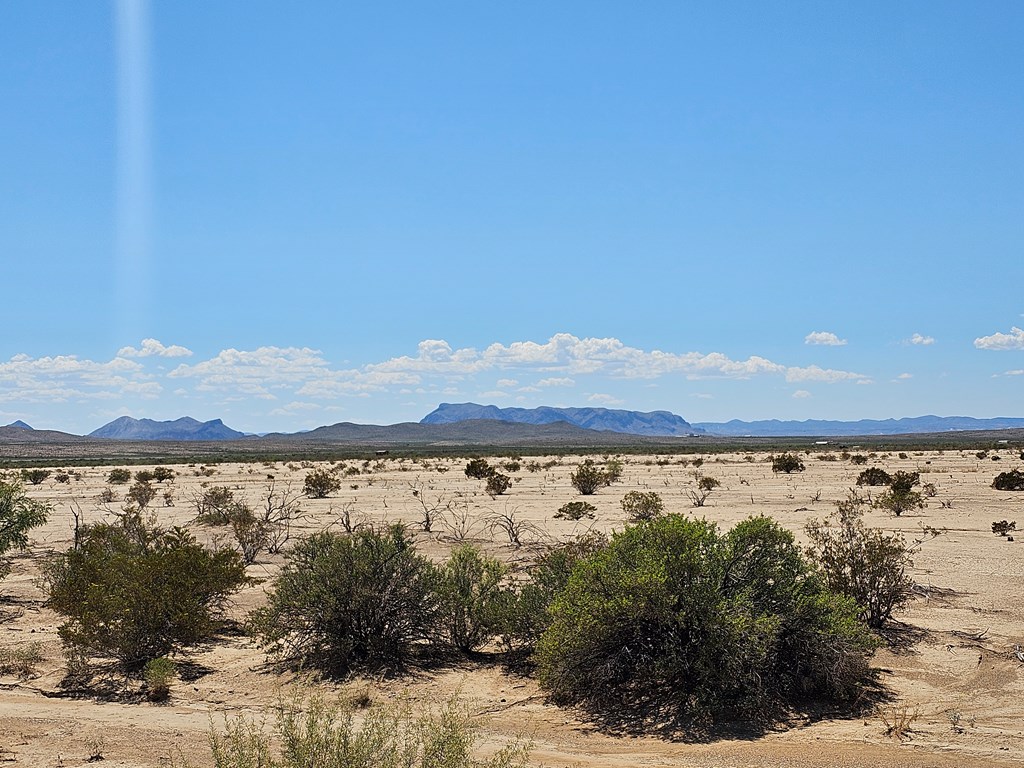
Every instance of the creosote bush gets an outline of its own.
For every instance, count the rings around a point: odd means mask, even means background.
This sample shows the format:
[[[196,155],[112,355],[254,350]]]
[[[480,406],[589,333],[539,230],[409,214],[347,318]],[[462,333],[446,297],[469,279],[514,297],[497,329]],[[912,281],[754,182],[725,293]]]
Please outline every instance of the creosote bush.
[[[857,486],[888,486],[892,481],[892,476],[882,468],[872,467],[862,471],[858,476],[856,482]]]
[[[620,505],[631,521],[636,522],[654,519],[664,511],[664,504],[660,495],[655,492],[630,491],[621,500]]]
[[[510,488],[513,480],[508,476],[496,471],[492,471],[490,475],[486,478],[485,489],[486,493],[492,497],[504,494]]]
[[[790,474],[794,472],[803,472],[806,466],[796,454],[785,453],[778,456],[771,456],[772,470],[775,473],[780,473]]]
[[[690,499],[693,506],[698,508],[703,507],[707,499],[716,488],[720,487],[721,483],[716,479],[712,477],[704,475],[700,470],[694,470],[693,477],[695,482],[696,488],[687,490],[687,494]]]
[[[830,591],[788,532],[766,517],[750,518],[723,535],[708,521],[669,515],[628,528],[614,536],[608,546],[575,562],[567,583],[549,607],[550,622],[535,651],[541,683],[557,701],[578,703],[596,713],[614,717],[628,707],[663,722],[665,718],[708,718],[727,711],[757,718],[805,698],[818,696],[835,701],[852,700],[867,671],[866,658],[874,640],[859,621],[854,601]]]
[[[146,685],[146,696],[150,701],[159,702],[166,701],[170,696],[170,687],[176,674],[175,665],[171,660],[164,656],[148,661],[143,668],[143,679]]]
[[[606,472],[591,459],[586,459],[570,474],[570,481],[573,486],[582,495],[593,495],[600,487],[608,484]]]
[[[873,506],[887,511],[898,517],[908,510],[924,508],[925,502],[922,493],[914,490],[914,486],[918,484],[920,476],[918,472],[908,472],[900,470],[893,473],[890,479],[888,490],[882,493],[875,499]]]
[[[23,480],[33,485],[39,485],[52,475],[50,470],[35,468],[37,469],[23,469],[20,474]]]
[[[999,473],[994,479],[992,485],[994,489],[1006,491],[1024,491],[1024,472],[1018,469],[1008,471]]]
[[[566,519],[576,521],[585,518],[593,519],[595,517],[596,507],[588,502],[582,501],[571,501],[561,506],[558,510],[554,517],[558,519]]]
[[[79,530],[78,543],[49,564],[44,575],[49,589],[48,606],[66,618],[58,633],[67,648],[80,655],[115,659],[127,672],[141,670],[147,662],[209,638],[221,625],[217,615],[229,596],[248,582],[241,558],[232,549],[207,550],[182,528],[164,529],[142,519],[138,512],[124,512],[117,522],[84,526]]]
[[[1007,536],[1012,532],[1016,531],[1016,522],[1014,521],[1001,520],[992,522],[991,527],[993,534],[1000,536]]]
[[[893,614],[911,599],[914,582],[907,572],[912,565],[911,551],[902,536],[866,527],[862,519],[864,501],[852,493],[845,501],[837,502],[836,511],[830,519],[812,520],[805,528],[811,543],[810,552],[817,561],[830,588],[852,598],[860,608],[860,618],[871,628],[881,628],[890,620]]]
[[[130,470],[123,468],[114,468],[108,473],[107,482],[110,484],[124,484],[129,482],[132,477]]]
[[[441,566],[438,590],[440,595],[438,617],[442,631],[452,646],[467,653],[478,648],[496,635],[506,601],[506,594],[500,586],[509,569],[495,558],[485,555],[472,545],[463,544],[453,550],[448,560]]]
[[[363,528],[348,534],[322,531],[298,542],[288,554],[288,561],[270,591],[266,605],[250,614],[248,628],[265,649],[286,659],[310,663],[330,673],[343,673],[358,667],[377,667],[406,661],[418,645],[430,639],[436,625],[439,606],[437,569],[417,551],[404,526],[394,525],[382,530]]]
[[[467,478],[482,480],[486,480],[489,475],[495,471],[484,458],[475,458],[468,462],[464,472]]]
[[[341,489],[341,480],[332,472],[326,469],[314,469],[305,476],[303,487],[303,492],[308,498],[321,499],[326,498],[332,493],[334,493]]]
[[[0,579],[9,573],[10,566],[4,555],[13,549],[23,550],[28,546],[28,531],[44,524],[53,509],[49,505],[29,498],[20,483],[0,481]]]

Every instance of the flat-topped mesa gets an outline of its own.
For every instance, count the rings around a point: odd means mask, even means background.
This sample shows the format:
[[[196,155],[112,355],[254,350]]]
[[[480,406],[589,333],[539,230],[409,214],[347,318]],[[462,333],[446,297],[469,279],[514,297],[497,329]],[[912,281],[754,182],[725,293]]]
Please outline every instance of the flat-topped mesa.
[[[232,429],[223,424],[221,419],[200,422],[189,417],[184,417],[171,421],[156,421],[149,419],[137,419],[127,416],[122,416],[90,433],[89,437],[123,440],[209,441],[216,440],[231,440],[243,438],[245,434]]]
[[[492,405],[442,403],[436,409],[421,420],[420,424],[445,424],[484,419],[537,425],[565,422],[586,429],[647,436],[687,436],[704,433],[704,430],[695,427],[676,414],[666,411],[643,412],[592,407],[574,408],[562,408],[543,406],[531,409],[521,408],[502,408]]]

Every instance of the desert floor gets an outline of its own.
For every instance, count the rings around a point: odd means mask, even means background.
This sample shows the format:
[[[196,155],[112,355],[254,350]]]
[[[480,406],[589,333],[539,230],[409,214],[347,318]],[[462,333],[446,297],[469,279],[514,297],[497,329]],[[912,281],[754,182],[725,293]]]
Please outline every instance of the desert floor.
[[[989,487],[995,474],[1022,463],[1008,449],[980,459],[972,452],[938,451],[877,455],[866,465],[917,471],[938,490],[924,510],[897,518],[869,509],[866,523],[919,539],[922,524],[946,530],[920,547],[913,570],[921,592],[899,619],[907,625],[902,646],[883,647],[873,657],[892,698],[866,715],[785,722],[765,733],[750,736],[740,727],[703,741],[603,733],[581,713],[549,705],[533,680],[510,673],[485,655],[425,674],[327,684],[278,670],[242,633],[229,634],[187,656],[196,674],[176,682],[168,704],[64,697],[59,686],[64,674],[57,615],[45,607],[39,579],[41,559],[70,546],[75,504],[90,523],[112,512],[97,501],[111,467],[79,467],[80,479],[61,485],[52,478],[28,489],[30,496],[53,503],[54,513],[45,527],[33,531],[30,549],[13,557],[13,573],[0,583],[0,647],[41,642],[45,658],[30,678],[0,677],[0,761],[27,766],[75,765],[101,754],[107,766],[162,766],[184,756],[198,765],[210,765],[209,729],[233,714],[269,715],[280,697],[314,688],[335,696],[367,688],[374,703],[406,698],[415,703],[438,702],[458,691],[474,713],[485,752],[511,734],[526,732],[534,741],[531,764],[550,766],[971,766],[1024,764],[1024,666],[1014,653],[1024,642],[1024,546],[991,534],[993,520],[1024,520],[1024,493],[999,492]],[[457,536],[466,536],[510,563],[526,565],[546,543],[581,533],[586,526],[552,518],[559,506],[577,497],[568,476],[581,457],[525,458],[510,492],[494,499],[483,493],[483,483],[464,477],[464,458],[349,460],[343,490],[324,500],[301,499],[308,532],[335,522],[346,507],[357,520],[379,523],[403,520],[413,525],[421,552],[443,559]],[[766,453],[705,456],[701,471],[723,483],[699,510],[690,504],[694,455],[626,456],[622,480],[587,499],[598,508],[593,528],[610,532],[626,523],[619,501],[629,490],[657,490],[669,511],[704,516],[726,528],[752,514],[767,513],[802,537],[806,521],[829,514],[864,467],[807,454],[804,473],[774,476]],[[196,513],[191,501],[205,484],[228,486],[257,503],[272,474],[277,488],[298,492],[311,465],[254,463],[174,466],[179,476],[168,484],[174,506],[153,502],[161,524],[188,524]],[[428,533],[417,529],[422,499],[431,505],[451,501],[456,512]],[[509,512],[527,524],[517,548],[487,522],[496,514]],[[229,611],[238,621],[262,601],[267,582],[236,595]],[[902,740],[886,736],[883,720],[901,713],[916,717]],[[285,557],[264,555],[250,569],[251,575],[270,580]],[[197,536],[212,541],[225,532],[194,526]],[[555,464],[531,473],[529,461]]]

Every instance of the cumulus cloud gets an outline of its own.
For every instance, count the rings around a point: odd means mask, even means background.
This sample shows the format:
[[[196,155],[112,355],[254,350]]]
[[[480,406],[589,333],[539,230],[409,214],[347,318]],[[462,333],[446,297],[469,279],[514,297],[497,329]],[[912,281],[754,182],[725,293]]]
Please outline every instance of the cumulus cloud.
[[[142,341],[139,348],[128,346],[123,347],[118,351],[117,356],[130,358],[156,356],[173,358],[178,357],[188,357],[193,355],[192,351],[182,346],[176,345],[166,346],[156,339],[148,338]]]
[[[808,334],[804,340],[804,344],[811,345],[842,346],[847,344],[847,340],[839,338],[835,333],[823,331],[815,331]]]
[[[516,386],[519,382],[515,379],[504,378],[500,379],[496,383],[496,387],[499,389],[508,389]]]
[[[71,355],[35,358],[19,353],[4,363],[0,363],[0,402],[61,402],[113,399],[123,395],[153,398],[162,392],[162,386],[145,373],[141,364],[119,357],[107,362],[98,362]]]
[[[588,401],[600,404],[606,406],[617,406],[622,405],[624,401],[608,394],[600,393],[593,393],[588,396]]]
[[[974,346],[979,349],[990,350],[1024,350],[1024,329],[1013,326],[1009,334],[1000,333],[998,332],[991,335],[977,338],[974,341]]]
[[[806,390],[796,390],[792,395],[793,398],[798,399],[802,399],[809,398],[812,396],[810,392]]]
[[[900,380],[907,380],[913,378],[913,374],[906,372],[900,374],[896,377]]]
[[[929,346],[935,344],[935,339],[930,336],[923,335],[919,333],[915,333],[909,338],[909,343],[915,345],[920,345]]]
[[[547,377],[537,382],[536,386],[541,387],[570,387],[575,385],[575,380],[567,377]]]

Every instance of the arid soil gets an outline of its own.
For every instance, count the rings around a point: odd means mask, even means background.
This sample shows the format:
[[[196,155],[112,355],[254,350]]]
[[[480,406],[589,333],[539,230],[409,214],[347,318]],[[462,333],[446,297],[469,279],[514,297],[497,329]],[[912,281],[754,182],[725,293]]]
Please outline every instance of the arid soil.
[[[139,682],[129,682],[112,698],[70,697],[61,691],[64,663],[57,631],[61,619],[47,608],[39,578],[42,559],[71,545],[75,506],[89,523],[108,517],[118,506],[98,503],[110,467],[80,467],[78,480],[27,487],[31,496],[54,504],[51,521],[32,533],[30,550],[14,556],[12,574],[0,583],[0,647],[41,642],[44,659],[27,678],[0,677],[0,761],[25,766],[77,765],[102,756],[106,766],[163,766],[183,757],[199,765],[210,764],[207,734],[227,716],[242,713],[272,720],[273,705],[297,691],[318,690],[334,697],[366,690],[374,703],[405,699],[429,706],[457,692],[474,712],[484,752],[512,734],[526,733],[534,742],[533,766],[971,766],[1024,764],[1024,666],[1015,653],[1024,642],[1024,547],[990,532],[993,520],[1017,520],[1024,529],[1024,494],[992,490],[994,474],[1020,464],[1017,453],[1004,450],[980,459],[973,452],[935,451],[873,456],[867,465],[916,471],[937,489],[924,510],[896,518],[874,509],[865,514],[868,525],[902,531],[909,542],[922,538],[921,525],[944,530],[940,536],[922,544],[913,568],[920,594],[898,618],[903,626],[873,658],[889,699],[855,717],[796,718],[759,732],[736,723],[707,738],[637,736],[602,732],[581,713],[551,706],[533,680],[508,671],[490,653],[418,674],[328,683],[276,669],[242,632],[230,633],[182,658],[185,678],[175,682],[169,703],[155,704],[136,699]],[[690,503],[695,455],[627,456],[622,480],[587,499],[597,507],[597,520],[578,523],[552,519],[559,506],[578,497],[568,478],[581,457],[525,459],[508,494],[493,499],[483,492],[483,482],[464,477],[465,459],[387,459],[349,462],[342,490],[323,500],[300,499],[305,516],[295,535],[335,524],[346,507],[356,520],[375,523],[407,521],[422,551],[440,560],[462,536],[519,567],[528,563],[544,545],[593,528],[609,532],[626,524],[619,500],[630,490],[654,490],[663,496],[667,511],[704,516],[726,528],[751,514],[769,514],[803,538],[806,521],[829,514],[863,469],[847,460],[821,461],[820,453],[804,456],[806,472],[775,476],[766,453],[705,456],[701,471],[723,483],[699,510]],[[207,485],[227,485],[257,504],[273,474],[276,487],[298,492],[311,465],[252,462],[209,466],[176,465],[177,478],[159,487],[171,489],[172,507],[159,495],[153,505],[162,524],[190,524],[196,513],[191,500]],[[263,600],[267,581],[242,592],[230,604],[231,617],[240,621]],[[250,575],[270,581],[285,558],[263,554],[250,569]],[[503,512],[526,524],[516,547],[492,520]],[[430,534],[417,528],[424,506],[452,506]],[[200,539],[230,543],[229,531],[192,525]],[[885,722],[903,718],[909,724],[901,739],[886,734]],[[528,472],[529,461],[551,466]],[[126,485],[112,487],[123,497]]]

